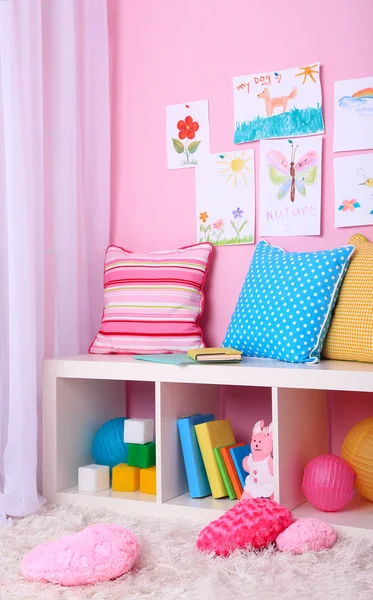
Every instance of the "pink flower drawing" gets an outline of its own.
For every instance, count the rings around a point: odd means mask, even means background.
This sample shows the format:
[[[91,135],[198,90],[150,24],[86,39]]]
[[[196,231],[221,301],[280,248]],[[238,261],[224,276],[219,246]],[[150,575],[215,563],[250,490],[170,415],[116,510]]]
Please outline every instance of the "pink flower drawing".
[[[215,230],[219,231],[223,228],[224,224],[224,220],[223,219],[219,219],[213,223],[213,229],[217,229]]]
[[[212,236],[215,237],[215,243],[219,242],[221,237],[224,233],[224,220],[221,218],[214,222],[212,226],[214,230]]]
[[[340,206],[338,210],[342,210],[340,211],[345,212],[351,211],[352,213],[355,209],[360,207],[360,206],[359,202],[355,199],[350,199],[352,200],[344,200]]]

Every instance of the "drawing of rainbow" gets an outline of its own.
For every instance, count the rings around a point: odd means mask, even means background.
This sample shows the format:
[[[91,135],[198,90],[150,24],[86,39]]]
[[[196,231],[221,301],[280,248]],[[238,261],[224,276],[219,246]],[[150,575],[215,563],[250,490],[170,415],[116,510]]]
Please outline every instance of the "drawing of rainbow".
[[[352,98],[362,100],[360,99],[365,99],[369,98],[373,99],[373,87],[369,87],[358,91],[353,94],[352,93]]]

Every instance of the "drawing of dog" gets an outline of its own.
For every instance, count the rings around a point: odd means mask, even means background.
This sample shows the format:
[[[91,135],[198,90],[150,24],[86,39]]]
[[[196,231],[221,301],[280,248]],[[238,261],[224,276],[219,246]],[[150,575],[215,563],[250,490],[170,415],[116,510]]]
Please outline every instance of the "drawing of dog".
[[[264,99],[267,116],[272,116],[273,114],[274,108],[283,107],[283,111],[281,112],[286,112],[288,103],[290,99],[294,99],[297,94],[297,89],[295,86],[288,96],[276,97],[272,98],[270,92],[268,88],[264,88],[262,92],[258,94],[258,97]]]

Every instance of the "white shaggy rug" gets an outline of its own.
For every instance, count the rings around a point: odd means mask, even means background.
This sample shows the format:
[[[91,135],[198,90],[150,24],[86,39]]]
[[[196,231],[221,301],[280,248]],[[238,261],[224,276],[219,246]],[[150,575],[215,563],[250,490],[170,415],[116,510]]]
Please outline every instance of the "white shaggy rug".
[[[351,539],[338,542],[332,550],[295,557],[271,549],[260,552],[238,552],[227,558],[218,558],[199,554],[195,548],[195,541],[201,527],[197,523],[182,520],[172,521],[161,519],[129,517],[105,511],[94,511],[77,507],[49,506],[36,515],[14,522],[13,527],[0,529],[0,600],[78,600],[82,599],[107,600],[172,600],[335,600],[367,600],[373,598],[373,545],[364,539]],[[64,588],[50,584],[31,583],[24,580],[20,574],[19,565],[25,553],[38,544],[55,539],[59,536],[79,531],[86,526],[100,521],[117,523],[129,528],[138,536],[141,547],[140,556],[133,571],[110,583],[76,588]]]

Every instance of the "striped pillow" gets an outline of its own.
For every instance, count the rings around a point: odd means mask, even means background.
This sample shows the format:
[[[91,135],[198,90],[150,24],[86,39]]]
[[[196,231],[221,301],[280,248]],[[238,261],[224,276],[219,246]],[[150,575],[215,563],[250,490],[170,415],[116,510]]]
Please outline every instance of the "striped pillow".
[[[203,243],[173,251],[136,254],[115,246],[109,246],[106,255],[104,281],[104,309],[101,327],[89,350],[93,354],[135,354],[180,353],[205,346],[199,321],[202,314],[204,303],[203,289],[213,246],[209,243]]]

